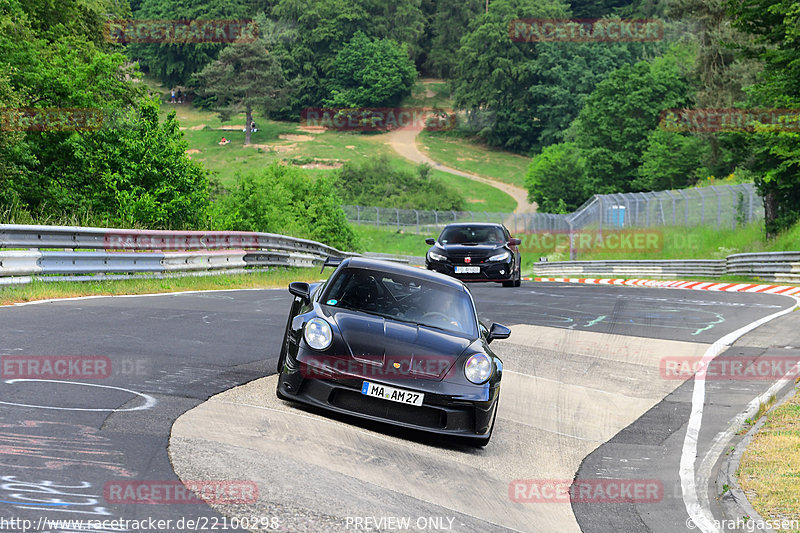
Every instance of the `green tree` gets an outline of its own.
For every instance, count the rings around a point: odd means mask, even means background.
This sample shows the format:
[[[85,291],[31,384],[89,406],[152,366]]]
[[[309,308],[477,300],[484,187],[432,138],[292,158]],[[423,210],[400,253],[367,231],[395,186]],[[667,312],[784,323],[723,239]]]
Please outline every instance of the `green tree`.
[[[293,39],[282,42],[272,50],[279,57],[287,79],[292,83],[286,106],[281,110],[280,117],[295,120],[303,108],[317,107],[331,96],[331,81],[335,74],[337,53],[360,31],[372,39],[390,39],[402,45],[406,45],[413,60],[423,53],[421,44],[425,39],[425,14],[422,9],[420,0],[399,0],[391,3],[380,0],[320,0],[310,3],[305,0],[280,0],[271,13],[282,24],[293,27]]]
[[[574,143],[560,143],[548,146],[542,152],[534,157],[527,172],[525,182],[527,188],[529,201],[537,203],[539,211],[553,213],[573,212],[589,197],[585,192],[586,164],[580,150]]]
[[[332,177],[322,175],[312,178],[299,168],[274,163],[265,169],[256,172],[238,176],[230,190],[215,202],[214,213],[214,227],[219,229],[278,233],[313,239],[343,250],[352,250],[358,248],[358,242],[341,206],[341,201],[337,194]]]
[[[749,88],[748,105],[755,107],[798,108],[800,103],[800,4],[791,0],[731,0],[729,5],[737,28],[756,37],[757,45],[746,51],[748,55],[758,57],[764,64],[764,75],[760,82]],[[773,236],[795,223],[800,217],[800,136],[787,124],[779,124],[757,127],[755,132],[748,136],[753,154],[750,167],[756,174],[756,185],[764,198],[766,231],[768,236]]]
[[[626,65],[615,71],[602,81],[586,99],[585,104],[566,136],[580,147],[586,159],[587,168],[591,168],[587,180],[588,191],[594,194],[638,191],[636,181],[642,156],[647,147],[650,132],[657,127],[663,110],[688,106],[690,102],[687,83],[677,68],[675,56],[656,57],[652,62],[641,61],[633,65]]]
[[[702,139],[692,135],[669,131],[661,128],[656,128],[650,134],[647,141],[647,146],[641,160],[641,165],[638,170],[639,176],[633,184],[633,188],[640,190],[663,190],[685,188],[695,184],[698,178],[697,171],[703,165],[708,147],[707,143]]]
[[[648,50],[658,51],[661,45],[637,43],[536,43],[512,41],[509,31],[509,23],[516,18],[569,18],[568,5],[557,0],[542,2],[526,2],[522,0],[500,0],[492,3],[488,14],[480,14],[471,24],[458,52],[453,83],[456,107],[472,110],[492,110],[495,114],[494,122],[478,132],[489,144],[522,153],[537,152],[549,144],[563,140],[563,132],[579,112],[586,97],[609,72],[633,61]]]
[[[250,144],[251,136],[252,113],[254,108],[262,111],[265,116],[279,108],[284,97],[286,84],[279,61],[267,51],[262,41],[258,40],[253,42],[233,44],[221,52],[218,59],[204,68],[197,76],[200,95],[216,97],[216,108],[224,119],[244,109],[246,116],[246,130],[245,145]]]
[[[153,43],[134,43],[127,46],[128,52],[132,59],[138,60],[144,70],[152,74],[169,87],[189,85],[192,75],[200,71],[208,64],[217,58],[219,54],[227,45],[223,43],[206,43],[157,42]],[[140,20],[234,20],[254,18],[257,14],[252,4],[246,0],[228,0],[221,2],[214,0],[194,0],[190,2],[179,2],[175,0],[143,0],[134,14],[134,18]]]
[[[325,103],[338,107],[374,107],[397,104],[403,96],[409,95],[415,81],[416,71],[405,49],[389,39],[370,39],[360,31],[338,52],[335,63],[335,71],[332,81],[331,98]]]
[[[465,30],[473,19],[483,12],[485,4],[483,0],[439,0],[435,5],[435,13],[433,13],[429,32],[431,37],[430,48],[423,67],[434,76],[448,79],[453,78],[455,74],[457,53],[460,47],[460,42]]]

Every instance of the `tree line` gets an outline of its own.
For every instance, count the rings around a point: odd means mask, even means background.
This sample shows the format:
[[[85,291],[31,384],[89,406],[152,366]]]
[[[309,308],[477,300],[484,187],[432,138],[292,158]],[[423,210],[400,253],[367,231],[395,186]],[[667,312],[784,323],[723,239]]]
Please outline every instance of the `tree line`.
[[[317,107],[374,107],[398,105],[409,93],[418,75],[449,79],[455,107],[491,117],[469,134],[488,144],[534,157],[526,178],[531,198],[551,213],[572,210],[594,193],[642,191],[690,186],[711,175],[753,179],[765,198],[768,232],[775,233],[800,218],[800,150],[796,131],[779,125],[759,124],[749,132],[674,132],[660,126],[663,111],[678,108],[794,108],[800,100],[797,7],[786,0],[548,0],[489,0],[451,0],[247,0],[178,2],[174,0],[62,0],[56,9],[49,0],[0,0],[0,105],[5,108],[97,108],[116,111],[116,127],[95,131],[6,131],[0,139],[0,205],[19,205],[30,212],[83,211],[107,217],[111,222],[163,227],[203,227],[212,224],[244,224],[238,215],[218,211],[225,202],[212,203],[208,172],[184,155],[186,147],[173,114],[159,122],[159,105],[136,80],[139,67],[168,85],[196,89],[195,104],[229,114],[240,111],[280,119],[296,121],[303,109]],[[664,21],[664,40],[653,42],[521,42],[510,38],[509,23],[518,18],[653,17]],[[106,20],[130,18],[144,19],[257,19],[260,37],[252,43],[136,43],[124,46],[102,37]],[[296,179],[273,168],[259,181],[237,184],[241,191],[273,179]],[[326,188],[335,200],[360,194],[333,182]]]

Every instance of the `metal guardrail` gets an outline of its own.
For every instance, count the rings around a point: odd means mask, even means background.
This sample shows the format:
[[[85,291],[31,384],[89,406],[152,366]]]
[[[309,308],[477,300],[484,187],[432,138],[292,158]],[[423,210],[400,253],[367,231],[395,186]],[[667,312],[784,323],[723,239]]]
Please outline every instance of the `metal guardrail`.
[[[726,269],[728,274],[762,278],[767,281],[800,283],[800,252],[791,251],[789,252],[773,252],[736,254],[726,257]]]
[[[719,260],[610,260],[547,262],[535,263],[534,268],[534,275],[542,277],[601,277],[616,276],[625,277],[629,276],[640,277],[674,278],[685,277],[719,277],[726,274],[726,259]]]
[[[195,273],[223,271],[241,271],[245,268],[278,266],[309,267],[319,266],[327,256],[344,257],[358,255],[350,252],[344,252],[315,241],[268,233],[234,232],[184,232],[25,225],[0,225],[0,249],[7,249],[0,252],[0,284],[26,283],[37,277],[53,275],[69,276],[69,279],[91,279],[88,275],[120,274],[119,278],[137,274]]]
[[[587,261],[542,262],[534,264],[534,275],[542,277],[598,277],[623,276],[669,278],[690,277],[705,277],[714,278],[726,275],[732,275],[757,278],[764,281],[779,282],[800,283],[800,252],[775,252],[734,254],[719,260],[625,260]]]

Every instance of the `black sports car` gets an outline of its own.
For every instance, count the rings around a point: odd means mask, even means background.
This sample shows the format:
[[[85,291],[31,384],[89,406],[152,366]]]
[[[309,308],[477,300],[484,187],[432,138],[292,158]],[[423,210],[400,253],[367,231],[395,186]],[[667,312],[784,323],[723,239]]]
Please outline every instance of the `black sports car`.
[[[521,286],[521,257],[517,247],[522,241],[511,237],[505,225],[494,223],[454,223],[446,226],[437,239],[426,239],[426,243],[432,246],[426,254],[426,268],[455,277],[465,282],[486,281],[502,282],[505,287]]]
[[[339,265],[327,281],[320,283],[292,282],[288,289],[294,297],[278,362],[278,397],[364,418],[449,436],[463,437],[478,445],[487,445],[492,433],[500,389],[502,362],[489,347],[493,339],[508,338],[511,330],[497,323],[488,328],[479,322],[471,294],[460,281],[432,272],[395,263],[357,257],[334,261]]]

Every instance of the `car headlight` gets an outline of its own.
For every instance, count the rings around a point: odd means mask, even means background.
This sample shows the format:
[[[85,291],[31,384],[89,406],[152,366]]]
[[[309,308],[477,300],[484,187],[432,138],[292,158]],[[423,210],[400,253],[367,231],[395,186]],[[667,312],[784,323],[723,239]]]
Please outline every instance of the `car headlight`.
[[[488,356],[484,354],[475,354],[470,357],[465,364],[464,371],[466,376],[469,381],[475,384],[481,384],[488,380],[492,373],[492,363]]]
[[[505,252],[490,257],[487,261],[503,261],[509,258],[510,256],[509,252],[507,251],[503,251]]]
[[[312,348],[316,350],[323,350],[329,347],[333,339],[332,330],[328,322],[320,318],[313,318],[305,325],[304,336],[306,343]]]
[[[443,255],[439,254],[429,250],[428,255],[429,259],[430,259],[434,261],[445,261],[448,259]]]

